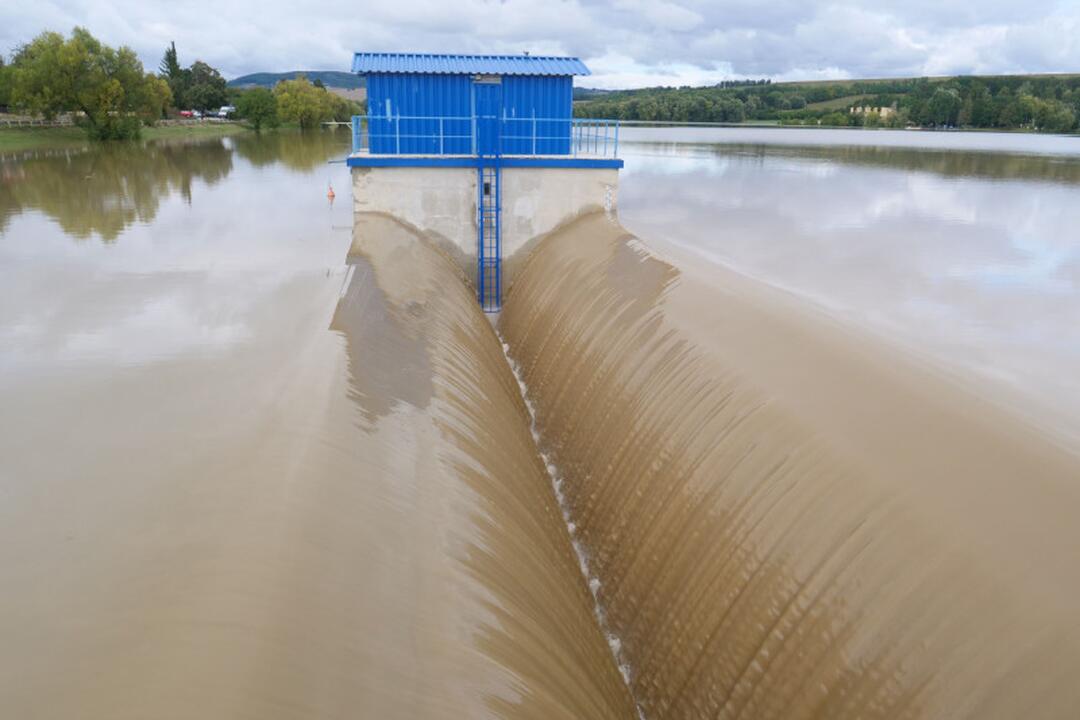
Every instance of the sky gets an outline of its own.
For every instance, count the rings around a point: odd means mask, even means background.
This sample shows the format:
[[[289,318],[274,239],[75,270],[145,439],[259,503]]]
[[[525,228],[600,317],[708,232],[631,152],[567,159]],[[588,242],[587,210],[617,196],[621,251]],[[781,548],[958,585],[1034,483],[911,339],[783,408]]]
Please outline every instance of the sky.
[[[583,58],[594,76],[577,80],[579,86],[607,88],[713,84],[725,79],[756,78],[790,80],[968,74],[1080,72],[1080,0],[881,0],[877,2],[802,0],[443,0],[327,0],[317,3],[276,0],[30,0],[4,0],[0,13],[0,52],[6,55],[45,29],[67,32],[79,24],[110,45],[130,45],[149,69],[156,68],[167,43],[175,40],[182,65],[201,58],[230,78],[256,71],[349,70],[353,51],[568,54]]]

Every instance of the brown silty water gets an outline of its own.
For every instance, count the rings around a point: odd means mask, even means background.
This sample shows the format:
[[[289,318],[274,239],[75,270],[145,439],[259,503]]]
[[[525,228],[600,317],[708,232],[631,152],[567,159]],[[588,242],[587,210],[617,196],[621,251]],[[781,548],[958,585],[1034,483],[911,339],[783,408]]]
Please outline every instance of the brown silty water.
[[[0,512],[4,570],[0,609],[6,632],[0,651],[0,715],[6,718],[534,718],[633,718],[635,708],[601,631],[552,488],[532,438],[526,408],[496,336],[454,264],[406,229],[383,217],[359,223],[350,256],[353,269],[326,332],[328,317],[285,297],[268,312],[268,330],[250,351],[217,360],[223,376],[201,372],[198,363],[181,360],[153,373],[125,372],[104,388],[86,385],[76,401],[124,420],[120,431],[95,419],[84,425],[73,419],[63,454],[14,456],[3,472],[29,480]],[[25,420],[6,427],[5,442],[36,435],[40,408],[68,402],[63,391],[11,397],[9,411]],[[339,287],[317,274],[297,285],[292,300],[333,292]],[[159,399],[153,414],[144,409],[147,396]],[[280,359],[268,372],[260,354]]]
[[[1073,717],[1080,702],[1079,528],[1075,520],[1080,462],[988,401],[800,304],[795,298],[718,267],[699,268],[666,249],[650,249],[602,214],[577,220],[541,242],[514,281],[498,324],[535,407],[542,447],[560,470],[566,509],[599,584],[598,596],[631,670],[630,687],[646,718]]]
[[[321,168],[337,146],[323,134],[242,138],[195,148],[111,148],[53,163],[13,165],[0,208],[6,264],[5,360],[27,356],[5,379],[0,426],[0,718],[637,718],[655,718],[1074,717],[1080,700],[1078,461],[989,401],[758,282],[634,237],[602,215],[583,218],[538,241],[516,270],[499,327],[526,387],[527,404],[498,339],[459,269],[423,238],[389,217],[356,217],[347,284],[338,279],[345,247],[311,231],[313,207],[297,202],[297,177],[268,173],[276,159],[298,172]],[[225,222],[201,233],[165,199],[175,195]],[[84,243],[73,252],[66,236],[110,242],[107,254]],[[611,654],[608,631],[617,636],[629,683]],[[19,334],[42,329],[41,347]],[[209,192],[232,171],[237,184]],[[259,202],[236,202],[246,188]]]

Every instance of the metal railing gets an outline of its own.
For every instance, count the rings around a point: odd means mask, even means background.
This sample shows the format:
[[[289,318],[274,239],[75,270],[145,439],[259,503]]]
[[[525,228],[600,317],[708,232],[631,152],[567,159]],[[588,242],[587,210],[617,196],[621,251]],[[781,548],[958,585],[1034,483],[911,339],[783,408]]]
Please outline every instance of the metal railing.
[[[576,156],[618,158],[619,120],[493,116],[450,116],[358,115],[351,118],[353,152],[377,155],[437,155]]]

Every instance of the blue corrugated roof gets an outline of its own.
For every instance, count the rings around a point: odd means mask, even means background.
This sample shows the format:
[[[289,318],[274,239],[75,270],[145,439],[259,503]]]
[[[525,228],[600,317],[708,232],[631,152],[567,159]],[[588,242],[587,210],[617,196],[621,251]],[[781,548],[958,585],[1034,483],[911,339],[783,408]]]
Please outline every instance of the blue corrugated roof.
[[[579,58],[569,57],[521,55],[467,55],[400,53],[358,53],[354,55],[352,72],[361,74],[385,73],[476,74],[565,76],[574,75],[589,75],[590,71]]]

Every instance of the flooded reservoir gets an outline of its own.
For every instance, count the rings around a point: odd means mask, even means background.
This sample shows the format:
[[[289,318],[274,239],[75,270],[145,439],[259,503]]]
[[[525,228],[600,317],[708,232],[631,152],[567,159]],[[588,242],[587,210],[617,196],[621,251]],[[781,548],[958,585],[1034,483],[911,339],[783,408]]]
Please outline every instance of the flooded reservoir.
[[[1076,138],[879,132],[666,129],[626,131],[617,212],[591,212],[525,245],[496,317],[478,308],[471,278],[431,238],[390,216],[352,214],[344,133],[246,135],[198,142],[28,153],[0,158],[0,698],[0,715],[41,718],[812,718],[1071,718],[1080,702],[1080,524],[1080,237],[1080,145]]]

